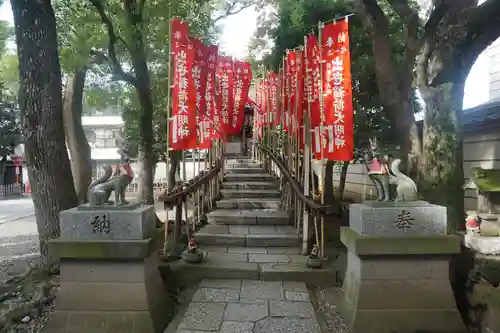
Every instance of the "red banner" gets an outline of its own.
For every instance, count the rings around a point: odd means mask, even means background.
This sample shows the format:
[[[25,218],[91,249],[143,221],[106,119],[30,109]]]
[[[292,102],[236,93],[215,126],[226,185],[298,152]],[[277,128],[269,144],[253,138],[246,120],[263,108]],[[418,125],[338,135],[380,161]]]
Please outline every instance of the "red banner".
[[[272,72],[268,74],[269,88],[270,113],[270,126],[279,126],[281,121],[280,117],[279,102],[279,98],[280,78],[278,74]]]
[[[289,83],[288,74],[288,64],[287,57],[283,57],[282,69],[281,76],[281,95],[282,119],[283,131],[288,134],[288,117],[289,119],[288,110]]]
[[[205,95],[206,109],[206,119],[202,119],[207,125],[203,128],[209,131],[209,141],[215,140],[220,137],[219,130],[220,120],[219,118],[215,119],[216,106],[215,105],[215,84],[216,70],[218,54],[218,46],[211,45],[206,48],[207,75]]]
[[[288,116],[287,123],[289,132],[295,134],[296,132],[296,105],[297,107],[296,99],[296,95],[298,90],[297,66],[297,51],[290,51],[287,55],[287,60],[288,66],[287,71],[289,91],[288,98]]]
[[[304,54],[305,53],[301,50],[296,51],[297,55],[296,64],[296,72],[295,70],[296,75],[297,85],[296,98],[297,108],[295,112],[296,129],[298,130],[303,124],[304,98],[304,75],[305,71]]]
[[[240,61],[236,61],[234,65],[235,73],[234,106],[232,117],[231,127],[232,131],[230,134],[235,135],[240,135],[245,121],[244,109],[248,96],[250,86],[252,78],[251,65],[248,63]]]
[[[192,72],[193,63],[195,58],[195,50],[187,35],[188,29],[186,25],[176,19],[171,20],[172,42],[173,77],[172,100],[172,118],[169,122],[169,137],[170,147],[174,150],[182,150],[189,149],[190,144],[196,139],[196,88],[193,81]]]
[[[220,117],[222,133],[227,134],[232,134],[232,122],[234,106],[234,78],[233,61],[231,57],[221,56],[219,59],[218,70],[219,86],[218,88],[220,93],[218,102],[220,103]]]
[[[309,35],[306,40],[306,56],[307,68],[306,83],[305,81],[307,101],[311,105],[309,106],[311,123],[311,129],[321,124],[319,95],[320,73],[320,53],[317,38],[313,35]]]
[[[196,102],[198,119],[206,117],[206,102],[205,95],[207,82],[208,70],[207,65],[208,51],[208,47],[203,44],[200,40],[196,39],[192,39],[193,44],[195,48],[195,56],[193,65],[192,70],[192,75],[193,79],[196,89]]]
[[[322,42],[322,59],[325,65],[323,67],[323,85],[324,101],[325,123],[326,127],[325,136],[328,139],[324,156],[330,160],[348,161],[353,159],[353,134],[354,130],[353,125],[352,89],[349,36],[348,27],[348,20],[346,19],[329,24],[323,27]]]
[[[259,123],[261,127],[267,126],[269,125],[268,114],[269,103],[268,92],[268,84],[266,79],[262,79],[259,81],[258,90],[258,96],[259,112],[262,116]]]

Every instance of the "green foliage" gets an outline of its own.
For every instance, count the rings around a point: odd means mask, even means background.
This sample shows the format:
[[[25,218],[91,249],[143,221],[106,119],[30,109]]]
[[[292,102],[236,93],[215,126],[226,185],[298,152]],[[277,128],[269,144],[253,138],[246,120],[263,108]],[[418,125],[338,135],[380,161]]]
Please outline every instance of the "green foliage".
[[[0,160],[4,160],[3,157],[12,153],[14,149],[21,141],[20,114],[17,104],[17,95],[19,86],[18,81],[18,65],[17,56],[14,54],[7,53],[7,44],[13,35],[13,28],[5,21],[0,21]],[[0,5],[4,2],[0,1]]]
[[[168,87],[169,37],[169,21],[171,17],[178,17],[190,23],[190,32],[206,42],[215,42],[216,30],[214,24],[214,11],[227,12],[228,7],[234,3],[221,0],[212,0],[200,1],[196,0],[172,1],[153,0],[145,2],[142,20],[142,32],[145,39],[144,48],[150,77],[154,109],[153,122],[155,140],[154,149],[157,158],[161,159],[166,147],[166,122]],[[107,54],[108,40],[107,32],[90,0],[55,0],[54,4],[58,25],[61,63],[64,71],[69,74],[79,67],[87,64],[90,52],[95,51]],[[84,102],[87,107],[101,109],[111,105],[122,107],[125,124],[124,134],[129,152],[136,152],[139,139],[139,120],[141,109],[135,88],[123,82],[116,82],[109,62],[94,64],[90,69],[85,91]],[[126,14],[121,1],[111,0],[106,2],[106,11],[113,24],[114,29],[121,39],[116,45],[117,57],[125,72],[131,70],[130,47],[136,43],[136,39],[125,19]],[[245,1],[235,3],[232,12],[248,5]]]
[[[276,12],[262,21],[262,29],[258,29],[251,46],[251,54],[262,53],[262,48],[267,44],[262,40],[269,39],[273,44],[271,50],[264,55],[262,62],[266,67],[276,70],[280,67],[282,57],[287,49],[292,49],[304,44],[304,36],[312,33],[318,35],[317,26],[319,21],[326,22],[354,12],[354,8],[351,1],[345,0],[275,0]],[[379,96],[375,73],[371,40],[364,30],[358,16],[349,17],[353,88],[353,99],[355,111],[355,141],[359,143],[365,143],[369,137],[376,136],[383,142],[390,141],[392,134],[390,130],[391,125],[384,112]],[[393,46],[393,55],[397,61],[402,61],[404,49],[404,38],[401,19],[394,13],[390,11],[386,3],[384,9],[388,11],[388,16]]]
[[[21,142],[20,113],[15,103],[11,102],[7,99],[5,99],[2,93],[4,88],[0,85],[0,157],[2,157],[11,154],[16,146]]]

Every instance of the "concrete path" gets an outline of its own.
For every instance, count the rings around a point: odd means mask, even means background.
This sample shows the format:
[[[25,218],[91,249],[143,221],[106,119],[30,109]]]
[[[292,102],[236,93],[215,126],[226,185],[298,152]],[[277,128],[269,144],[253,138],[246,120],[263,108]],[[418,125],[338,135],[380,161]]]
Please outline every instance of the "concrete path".
[[[201,282],[178,327],[177,333],[311,333],[320,333],[320,327],[305,284],[300,282],[246,280],[210,280],[206,279]]]

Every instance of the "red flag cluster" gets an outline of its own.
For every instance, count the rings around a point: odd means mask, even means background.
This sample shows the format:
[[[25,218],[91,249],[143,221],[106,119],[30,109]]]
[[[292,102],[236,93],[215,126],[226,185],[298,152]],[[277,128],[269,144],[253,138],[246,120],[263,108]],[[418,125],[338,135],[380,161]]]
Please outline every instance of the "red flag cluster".
[[[257,88],[257,100],[261,113],[254,118],[256,127],[283,125],[284,132],[301,137],[301,148],[304,142],[304,113],[309,115],[312,140],[312,152],[316,159],[324,159],[343,161],[350,161],[353,157],[353,117],[351,68],[348,22],[348,18],[319,27],[321,40],[312,35],[306,37],[304,46],[297,50],[289,51],[283,59],[282,71],[278,74],[269,73],[268,77],[261,80]]]
[[[172,88],[172,116],[169,120],[169,140],[170,146],[173,150],[200,149],[207,149],[211,147],[213,140],[220,138],[225,139],[229,135],[240,135],[244,123],[244,108],[248,98],[248,93],[252,78],[252,72],[249,64],[229,57],[219,56],[218,47],[211,45],[207,46],[198,39],[189,37],[188,25],[177,19],[171,19],[171,30]]]

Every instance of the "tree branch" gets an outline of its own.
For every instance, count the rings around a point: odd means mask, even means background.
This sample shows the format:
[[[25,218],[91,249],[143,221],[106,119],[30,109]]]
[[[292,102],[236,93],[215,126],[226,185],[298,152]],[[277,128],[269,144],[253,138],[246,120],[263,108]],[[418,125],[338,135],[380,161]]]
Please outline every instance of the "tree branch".
[[[124,42],[122,38],[116,34],[112,23],[105,11],[101,0],[89,0],[96,9],[101,19],[102,23],[106,26],[108,34],[109,43],[108,44],[108,57],[111,63],[113,69],[113,73],[115,77],[128,83],[136,87],[137,83],[136,78],[129,74],[124,71],[118,59],[116,51],[116,43],[120,41]]]
[[[364,27],[371,36],[372,42],[372,47],[374,55],[376,79],[381,99],[384,105],[390,109],[397,108],[400,92],[400,81],[396,73],[396,66],[392,56],[392,43],[390,38],[389,23],[382,9],[376,1],[368,0],[354,0],[354,6],[362,21]]]
[[[457,77],[461,78],[465,78],[479,55],[500,36],[500,26],[492,23],[500,21],[500,1],[496,0],[488,0],[479,6],[467,7],[461,10],[456,19],[452,22],[448,23],[449,27],[444,38],[450,40],[444,45],[440,45],[444,43],[436,43],[434,52],[438,54],[446,52],[450,48],[452,53],[448,55],[441,62],[441,68],[435,77],[429,79],[429,84],[435,86],[447,82],[451,82],[455,81]],[[460,35],[455,32],[460,30]],[[440,32],[435,31],[435,34]]]
[[[387,0],[395,11],[396,11],[401,18],[404,23],[405,21],[406,30],[405,34],[406,50],[401,70],[402,78],[404,82],[403,84],[407,85],[411,84],[413,76],[413,72],[412,70],[416,56],[420,49],[422,43],[418,37],[418,33],[420,26],[420,21],[418,13],[415,9],[411,8],[407,0]]]
[[[217,22],[226,18],[229,16],[235,15],[239,13],[245,9],[250,7],[252,6],[251,2],[250,4],[242,5],[240,8],[236,9],[235,8],[239,1],[237,0],[235,0],[231,2],[231,3],[228,7],[225,13],[221,15],[214,19],[213,24],[217,23]]]
[[[492,22],[500,22],[500,1],[496,0],[489,0],[471,10],[471,18],[467,27],[467,37],[462,42],[459,47],[463,52],[467,47],[469,50],[469,56],[476,58],[479,54],[496,40],[500,35],[500,24],[492,24]]]

